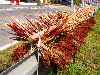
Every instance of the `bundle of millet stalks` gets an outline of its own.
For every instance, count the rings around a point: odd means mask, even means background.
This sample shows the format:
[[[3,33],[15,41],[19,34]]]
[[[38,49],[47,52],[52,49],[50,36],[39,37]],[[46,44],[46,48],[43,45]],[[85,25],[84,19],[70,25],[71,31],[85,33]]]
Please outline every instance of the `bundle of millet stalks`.
[[[32,44],[35,43],[35,45],[41,47],[41,49],[37,52],[40,52],[41,56],[40,57],[45,65],[46,63],[47,65],[52,67],[55,66],[59,69],[63,69],[65,68],[67,64],[69,64],[71,60],[77,51],[85,41],[84,40],[87,35],[87,34],[95,24],[95,20],[93,16],[94,12],[95,12],[95,8],[90,6],[88,7],[80,8],[75,12],[71,15],[69,15],[65,12],[49,13],[51,14],[40,16],[33,21],[34,20],[29,20],[26,16],[27,24],[19,23],[15,21],[12,23],[7,25],[15,32],[16,38],[20,38],[20,40],[27,41],[31,42]]]

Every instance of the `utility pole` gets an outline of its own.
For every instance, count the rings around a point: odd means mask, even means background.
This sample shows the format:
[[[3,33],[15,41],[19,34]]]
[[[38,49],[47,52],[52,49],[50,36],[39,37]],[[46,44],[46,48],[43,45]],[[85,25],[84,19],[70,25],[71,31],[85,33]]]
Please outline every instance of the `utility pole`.
[[[85,4],[84,0],[82,0],[82,5],[84,8]]]
[[[75,13],[76,8],[75,10],[74,0],[71,0],[71,9],[72,7]]]
[[[74,5],[74,1],[72,0],[71,0],[71,5],[72,9]]]

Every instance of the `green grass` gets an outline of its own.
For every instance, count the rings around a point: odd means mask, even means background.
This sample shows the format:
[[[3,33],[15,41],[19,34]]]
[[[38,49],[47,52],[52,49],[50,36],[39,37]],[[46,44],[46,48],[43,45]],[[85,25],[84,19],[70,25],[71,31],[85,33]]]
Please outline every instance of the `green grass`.
[[[23,42],[19,42],[14,45],[2,51],[0,51],[0,72],[1,72],[12,66],[14,63],[12,60],[11,54],[12,56],[12,51],[15,47],[16,48],[22,44],[23,44]]]
[[[96,15],[96,25],[92,31],[88,33],[88,35],[86,39],[86,43],[80,48],[80,51],[76,54],[75,58],[75,62],[71,64],[70,64],[68,69],[64,71],[58,72],[57,75],[100,75],[100,10],[99,10]]]
[[[74,4],[79,6],[81,2],[81,0],[74,0]]]
[[[15,45],[10,47],[2,51],[0,51],[0,72],[4,71],[5,70],[11,66],[13,64],[11,55],[12,53],[13,47],[14,49],[17,45],[18,44]]]

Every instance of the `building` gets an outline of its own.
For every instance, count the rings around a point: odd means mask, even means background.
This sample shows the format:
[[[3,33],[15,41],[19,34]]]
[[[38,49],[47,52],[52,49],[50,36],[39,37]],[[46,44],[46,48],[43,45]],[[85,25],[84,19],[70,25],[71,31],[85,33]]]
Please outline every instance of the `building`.
[[[100,7],[100,0],[97,0],[96,3],[96,5],[99,9]]]

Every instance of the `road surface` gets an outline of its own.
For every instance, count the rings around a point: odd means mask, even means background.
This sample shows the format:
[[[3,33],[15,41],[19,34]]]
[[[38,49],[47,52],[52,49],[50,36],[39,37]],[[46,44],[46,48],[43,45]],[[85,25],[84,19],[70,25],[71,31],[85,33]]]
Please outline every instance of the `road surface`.
[[[12,37],[12,35],[11,35],[6,31],[9,31],[9,29],[7,29],[4,31],[5,28],[4,27],[2,29],[2,26],[4,26],[5,23],[9,23],[14,19],[10,18],[12,17],[20,19],[23,19],[23,16],[27,16],[29,18],[34,18],[32,19],[37,18],[35,17],[41,15],[46,14],[52,12],[60,11],[65,10],[71,10],[69,7],[65,6],[61,6],[57,5],[59,6],[49,5],[42,6],[32,5],[22,5],[16,6],[8,4],[0,4],[0,48],[4,46],[9,43],[13,42],[14,40],[8,38]]]

